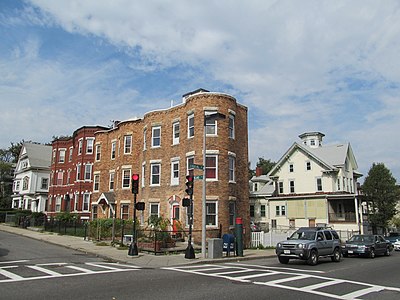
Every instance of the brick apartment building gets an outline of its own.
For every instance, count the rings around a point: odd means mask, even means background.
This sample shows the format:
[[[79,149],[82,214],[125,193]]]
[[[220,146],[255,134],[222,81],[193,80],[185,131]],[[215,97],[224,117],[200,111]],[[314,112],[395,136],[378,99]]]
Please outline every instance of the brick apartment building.
[[[223,233],[232,232],[236,216],[242,218],[245,230],[249,231],[248,149],[247,107],[237,103],[235,98],[227,94],[210,92],[200,89],[191,93],[185,94],[181,103],[170,108],[146,113],[142,119],[135,119],[116,122],[113,128],[95,132],[93,192],[90,199],[92,206],[92,218],[115,217],[125,219],[133,219],[133,196],[131,192],[131,176],[136,173],[140,175],[140,187],[137,201],[145,201],[145,210],[136,213],[141,224],[145,224],[151,215],[161,216],[170,220],[172,225],[178,219],[183,226],[188,226],[187,210],[182,205],[182,199],[187,196],[185,192],[186,174],[202,175],[202,170],[190,168],[192,164],[204,165],[203,158],[204,116],[211,113],[223,113],[226,119],[206,121],[206,185],[207,229],[218,229],[221,225]],[[194,219],[193,230],[201,231],[202,224],[202,180],[196,180],[194,184]],[[199,235],[194,234],[195,242],[200,242]]]
[[[56,213],[63,212],[70,212],[77,213],[81,219],[89,219],[90,215],[90,196],[93,190],[93,163],[95,159],[94,145],[95,141],[94,133],[99,130],[104,130],[108,128],[97,126],[83,126],[75,131],[71,137],[62,137],[55,139],[52,143],[51,172],[50,177],[49,195],[46,205],[46,214],[53,217]]]

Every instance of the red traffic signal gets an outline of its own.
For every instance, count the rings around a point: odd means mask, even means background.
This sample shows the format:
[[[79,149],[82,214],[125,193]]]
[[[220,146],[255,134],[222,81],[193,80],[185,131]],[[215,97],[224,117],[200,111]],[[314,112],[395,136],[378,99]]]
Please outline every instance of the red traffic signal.
[[[186,183],[187,189],[186,188],[186,193],[191,196],[193,195],[194,180],[194,176],[190,175],[187,175],[186,178],[187,179]]]
[[[138,194],[139,190],[139,174],[133,174],[132,177],[132,193],[134,194]]]

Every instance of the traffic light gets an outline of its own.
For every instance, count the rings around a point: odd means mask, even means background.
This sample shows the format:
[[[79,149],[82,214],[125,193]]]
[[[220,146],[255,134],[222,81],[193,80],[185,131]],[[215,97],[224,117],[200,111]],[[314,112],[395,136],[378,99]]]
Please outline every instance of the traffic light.
[[[182,206],[185,207],[189,207],[190,205],[190,199],[188,198],[183,198],[182,201]]]
[[[138,202],[137,201],[136,206],[135,208],[140,211],[146,210],[145,209],[145,203],[143,202]]]
[[[132,193],[134,194],[138,194],[139,190],[139,174],[133,174],[132,177]]]
[[[193,194],[194,180],[194,176],[188,175],[187,174],[186,179],[187,179],[186,184],[187,187],[186,192],[189,196],[192,196]]]

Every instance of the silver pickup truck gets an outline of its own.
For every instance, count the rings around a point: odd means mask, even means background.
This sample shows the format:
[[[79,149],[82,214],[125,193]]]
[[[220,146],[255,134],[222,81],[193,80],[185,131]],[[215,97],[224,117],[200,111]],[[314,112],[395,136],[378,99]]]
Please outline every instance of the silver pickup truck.
[[[328,228],[314,227],[302,227],[295,232],[285,241],[279,242],[276,247],[276,252],[279,262],[283,264],[288,264],[290,259],[298,259],[305,260],[310,265],[316,265],[320,257],[331,257],[331,260],[335,262],[340,262],[342,257],[340,241],[339,237],[336,231]]]

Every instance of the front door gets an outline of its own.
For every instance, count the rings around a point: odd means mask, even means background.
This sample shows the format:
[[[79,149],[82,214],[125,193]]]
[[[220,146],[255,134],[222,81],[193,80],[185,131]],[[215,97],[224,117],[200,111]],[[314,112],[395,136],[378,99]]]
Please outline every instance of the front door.
[[[180,208],[178,204],[174,204],[172,208],[172,221],[173,233],[176,234],[178,232],[179,228],[179,224]]]
[[[309,219],[309,227],[315,227],[315,219]]]

